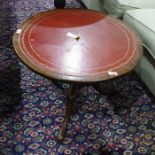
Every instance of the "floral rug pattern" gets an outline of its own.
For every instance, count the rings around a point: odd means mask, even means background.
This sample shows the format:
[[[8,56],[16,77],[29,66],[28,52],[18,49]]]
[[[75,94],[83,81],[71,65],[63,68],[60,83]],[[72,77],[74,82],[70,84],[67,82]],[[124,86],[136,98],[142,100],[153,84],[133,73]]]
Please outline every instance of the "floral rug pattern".
[[[69,87],[68,83],[56,83],[41,76],[33,72],[20,62],[12,46],[12,36],[19,25],[30,16],[39,12],[54,9],[53,0],[1,0],[0,13],[0,17],[3,23],[0,35],[0,150],[1,154],[8,155],[87,155],[139,155],[143,154],[150,155],[155,155],[155,99],[135,73],[133,73],[122,78],[109,82],[101,83],[101,87],[108,89],[115,89],[121,93],[113,95],[108,95],[97,92],[93,86],[88,86],[81,89],[77,95],[74,105],[75,111],[70,118],[68,125],[68,130],[63,143],[57,142],[57,137],[59,133],[59,128],[62,124],[64,114],[66,99],[66,93]],[[67,0],[67,7],[74,8],[80,8],[81,6],[79,2],[75,0]],[[63,89],[57,86],[61,85]]]

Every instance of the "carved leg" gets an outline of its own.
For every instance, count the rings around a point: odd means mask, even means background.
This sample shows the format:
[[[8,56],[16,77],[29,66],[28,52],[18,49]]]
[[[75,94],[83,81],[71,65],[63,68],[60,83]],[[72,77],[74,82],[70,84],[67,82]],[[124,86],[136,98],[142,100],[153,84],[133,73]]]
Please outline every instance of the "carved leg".
[[[60,133],[58,138],[60,142],[61,141],[62,142],[64,140],[65,134],[67,130],[67,126],[68,120],[71,114],[71,112],[73,108],[73,104],[76,94],[76,93],[78,90],[78,85],[74,84],[73,83],[70,87],[69,93],[68,96],[68,101],[66,107],[64,119],[63,125],[60,129]]]

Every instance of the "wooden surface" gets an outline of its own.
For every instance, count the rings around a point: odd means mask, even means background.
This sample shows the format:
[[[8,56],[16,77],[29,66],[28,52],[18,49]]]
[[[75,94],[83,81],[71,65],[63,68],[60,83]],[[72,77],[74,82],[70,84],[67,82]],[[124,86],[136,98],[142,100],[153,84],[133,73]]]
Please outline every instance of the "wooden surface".
[[[134,68],[141,59],[142,53],[141,43],[138,37],[129,27],[125,25],[120,21],[116,19],[101,13],[93,11],[88,10],[74,9],[59,9],[57,10],[44,12],[36,15],[30,18],[23,23],[19,28],[14,35],[13,40],[14,47],[18,55],[22,61],[32,69],[37,72],[48,77],[57,79],[62,80],[78,82],[93,82],[105,80],[115,77],[119,76],[128,72]],[[79,37],[78,39],[74,37]]]

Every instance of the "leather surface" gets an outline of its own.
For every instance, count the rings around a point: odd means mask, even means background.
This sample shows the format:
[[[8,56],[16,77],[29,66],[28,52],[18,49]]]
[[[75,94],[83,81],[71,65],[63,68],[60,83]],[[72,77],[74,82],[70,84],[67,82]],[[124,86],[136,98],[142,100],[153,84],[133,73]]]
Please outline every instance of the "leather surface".
[[[137,66],[136,71],[140,78],[141,78],[148,88],[152,93],[155,97],[155,68],[150,62],[147,58],[148,57],[143,56],[143,57],[139,65]]]
[[[153,0],[148,0],[144,1],[140,0],[116,0],[122,5],[131,7],[144,8],[155,8],[155,1]]]
[[[139,58],[139,41],[134,33],[126,26],[119,21],[115,19],[105,15],[92,11],[68,9],[60,10],[50,11],[34,17],[29,20],[22,28],[20,33],[16,40],[19,44],[21,49],[19,56],[22,52],[22,58],[26,59],[26,63],[31,67],[35,66],[35,70],[42,72],[48,76],[52,76],[55,78],[66,79],[78,81],[98,81],[106,79],[111,78],[111,75],[108,75],[108,71],[113,72],[117,72],[118,74],[122,74],[130,71],[137,62]],[[74,35],[78,35],[81,37],[78,41],[74,38],[68,36],[67,33],[71,33]]]
[[[145,8],[155,8],[155,1],[153,0],[148,0],[144,1],[140,0],[105,0],[104,4],[104,8],[106,11],[114,16],[118,17],[119,18],[123,17],[124,14],[126,10],[138,9]]]
[[[82,0],[82,1],[86,6],[88,9],[99,11],[100,9],[100,2],[99,1],[101,0]],[[102,0],[102,1],[103,1],[104,0]]]
[[[155,94],[155,68],[153,64],[155,64],[155,24],[155,9],[140,9],[136,10],[131,10],[126,12],[123,19],[127,24],[131,26],[138,32],[142,39],[143,43],[143,45],[147,50],[144,51],[151,57],[149,58],[144,55],[139,65],[137,66],[136,71],[137,73],[149,89],[152,93],[154,96]]]
[[[123,20],[129,25],[133,27],[139,34],[143,41],[143,44],[150,54],[154,59],[155,60],[155,28],[155,9],[139,9],[137,10],[130,10],[125,13],[124,18]]]

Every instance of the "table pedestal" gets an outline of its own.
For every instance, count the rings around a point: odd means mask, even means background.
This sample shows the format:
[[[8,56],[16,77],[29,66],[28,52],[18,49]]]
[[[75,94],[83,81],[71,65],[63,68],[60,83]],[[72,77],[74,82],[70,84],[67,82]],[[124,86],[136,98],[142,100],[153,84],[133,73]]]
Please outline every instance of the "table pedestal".
[[[67,98],[67,102],[66,106],[64,119],[63,124],[64,125],[60,128],[60,132],[58,138],[59,141],[63,141],[64,140],[65,134],[67,130],[67,124],[72,111],[73,111],[73,104],[76,94],[79,89],[79,85],[77,84],[71,84]]]
[[[73,104],[77,93],[82,87],[87,86],[87,84],[86,84],[83,86],[79,84],[75,83],[77,84],[71,84],[70,89],[69,87],[69,92],[67,98],[67,102],[65,111],[63,124],[61,128],[60,129],[59,136],[58,134],[58,139],[60,142],[64,142],[63,141],[65,137],[65,135],[67,131],[67,124],[70,116],[74,110]],[[93,87],[100,93],[108,94],[112,94],[116,91],[110,92],[112,93],[108,92],[107,92],[101,89],[99,83],[95,83],[97,84],[93,84]]]
[[[63,142],[63,141],[65,137],[65,135],[67,131],[67,124],[70,116],[74,110],[73,103],[74,103],[77,92],[85,86],[89,86],[89,84],[81,85],[77,83],[75,84],[71,84],[71,86],[70,86],[67,98],[67,102],[65,111],[63,124],[61,128],[60,129],[58,137],[58,141]],[[112,95],[117,94],[117,91],[113,90],[114,91],[110,91],[102,90],[102,87],[101,89],[99,83],[96,83],[91,85],[100,93],[103,94]]]

